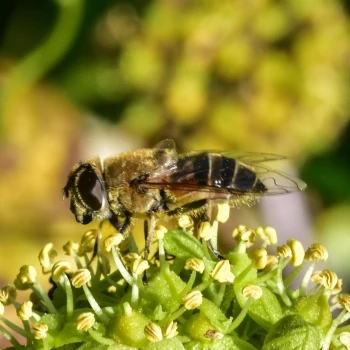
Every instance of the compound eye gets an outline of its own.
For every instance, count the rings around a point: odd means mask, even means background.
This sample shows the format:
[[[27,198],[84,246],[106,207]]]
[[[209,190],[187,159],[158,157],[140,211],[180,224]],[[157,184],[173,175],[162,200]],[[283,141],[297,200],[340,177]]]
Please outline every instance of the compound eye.
[[[77,189],[79,193],[84,204],[92,210],[97,211],[101,209],[102,205],[104,189],[100,180],[96,173],[93,169],[84,169],[80,174],[77,183]]]

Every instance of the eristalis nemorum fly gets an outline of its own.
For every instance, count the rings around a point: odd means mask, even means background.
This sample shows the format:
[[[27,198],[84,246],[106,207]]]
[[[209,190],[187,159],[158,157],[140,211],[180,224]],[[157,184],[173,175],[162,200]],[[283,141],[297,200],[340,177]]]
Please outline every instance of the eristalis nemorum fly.
[[[168,139],[160,142],[154,147],[127,152],[106,158],[102,163],[98,157],[86,160],[74,166],[69,175],[67,183],[63,190],[64,197],[71,196],[70,208],[79,223],[87,224],[94,220],[101,221],[108,220],[121,234],[128,232],[134,219],[142,218],[147,220],[150,234],[154,230],[157,220],[163,216],[175,216],[185,213],[190,215],[205,211],[207,203],[220,202],[227,202],[232,206],[252,203],[261,196],[289,193],[305,189],[306,185],[303,181],[266,166],[264,162],[285,159],[285,157],[273,154],[238,152],[195,151],[182,154],[177,153],[174,141]],[[147,239],[146,252],[152,240]]]

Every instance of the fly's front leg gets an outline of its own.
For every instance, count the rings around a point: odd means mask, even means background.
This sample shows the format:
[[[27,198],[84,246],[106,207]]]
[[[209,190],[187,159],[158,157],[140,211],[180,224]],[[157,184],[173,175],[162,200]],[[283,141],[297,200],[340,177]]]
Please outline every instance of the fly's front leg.
[[[131,215],[129,214],[128,213],[125,217],[125,219],[120,229],[119,230],[120,233],[124,235],[125,235],[125,233],[129,230],[131,223]]]
[[[156,222],[156,216],[153,214],[149,214],[149,219],[147,220],[145,220],[144,227],[145,242],[144,257],[146,261],[150,252],[150,248],[152,244],[155,232]]]
[[[98,231],[97,233],[95,242],[93,252],[93,256],[91,260],[91,261],[98,255],[99,247],[99,243],[102,238],[102,226],[104,222],[105,221],[103,221],[99,223]]]
[[[117,231],[117,232],[123,234],[124,238],[128,238],[128,246],[130,250],[130,245],[132,245],[133,240],[130,240],[129,232],[132,224],[132,216],[130,213],[126,213],[125,212],[124,217],[116,216],[118,215],[113,215],[109,220],[109,221]]]
[[[213,205],[211,200],[207,200],[206,211],[205,213],[207,218],[207,221],[211,222],[212,217]]]
[[[218,259],[223,260],[225,259],[223,255],[216,249],[214,248],[211,240],[208,240],[207,243],[207,245],[210,250]]]
[[[129,213],[125,213],[125,215],[124,220],[120,220],[122,219],[118,216],[114,214],[109,220],[112,225],[116,228],[118,232],[124,235],[129,230],[131,223],[131,214]]]
[[[211,200],[208,200],[207,203],[207,209],[206,214],[208,218],[208,221],[211,222],[214,231],[216,230],[216,234],[208,241],[208,245],[209,247],[216,256],[218,256],[218,244],[217,227],[217,223],[213,222],[212,221],[213,204]]]
[[[87,264],[87,266],[88,268],[99,253],[99,244],[102,237],[102,232],[101,234],[102,228],[102,224],[103,226],[104,221],[103,221],[99,223],[99,225],[96,236],[94,245],[93,250],[92,256]]]

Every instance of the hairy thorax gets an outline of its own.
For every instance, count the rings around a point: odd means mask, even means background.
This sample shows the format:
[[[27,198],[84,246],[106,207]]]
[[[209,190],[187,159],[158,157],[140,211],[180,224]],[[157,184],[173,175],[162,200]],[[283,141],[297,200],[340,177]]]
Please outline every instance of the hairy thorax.
[[[146,214],[150,212],[157,212],[160,208],[162,200],[158,189],[149,189],[145,191],[139,188],[138,184],[142,179],[148,175],[149,169],[153,169],[157,166],[152,149],[146,149],[139,152],[128,152],[120,156],[107,158],[104,163],[104,173],[108,186],[107,190],[110,207],[113,212],[118,215],[128,213],[132,213],[138,216]]]

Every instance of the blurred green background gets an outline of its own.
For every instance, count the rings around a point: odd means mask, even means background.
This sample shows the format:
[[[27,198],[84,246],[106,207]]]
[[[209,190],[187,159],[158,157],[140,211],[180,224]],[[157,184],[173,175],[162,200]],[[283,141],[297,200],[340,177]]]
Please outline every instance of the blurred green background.
[[[308,190],[302,195],[283,196],[283,202],[263,201],[262,207],[234,212],[236,223],[276,226],[288,236],[292,235],[307,242],[316,241],[324,243],[330,251],[330,265],[349,283],[350,215],[350,129],[349,125],[350,51],[350,4],[344,0],[257,0],[237,1],[149,0],[145,1],[79,0],[1,1],[0,8],[0,188],[1,208],[0,283],[11,283],[21,264],[36,264],[36,256],[43,245],[51,240],[59,246],[69,239],[78,239],[87,228],[76,223],[66,200],[62,205],[61,192],[70,168],[78,161],[91,156],[111,154],[144,146],[151,146],[163,138],[173,138],[181,151],[196,149],[240,150],[277,153],[291,157],[290,169],[308,183]],[[281,214],[283,224],[275,217]]]

